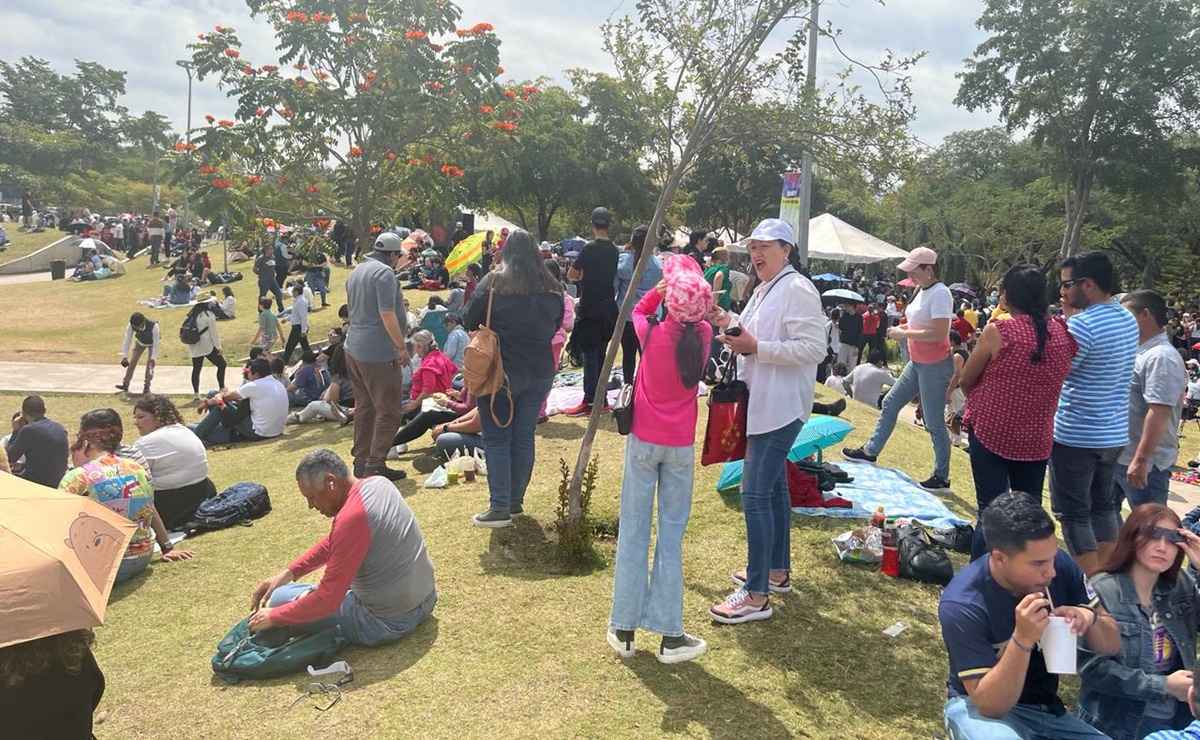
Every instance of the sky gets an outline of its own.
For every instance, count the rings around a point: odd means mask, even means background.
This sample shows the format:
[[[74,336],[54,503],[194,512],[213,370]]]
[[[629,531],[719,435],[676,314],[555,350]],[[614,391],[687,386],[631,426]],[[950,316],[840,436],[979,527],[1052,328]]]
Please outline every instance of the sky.
[[[266,21],[251,19],[243,0],[105,0],[99,3],[76,0],[41,0],[5,9],[6,33],[0,57],[11,62],[24,55],[47,59],[59,73],[72,72],[76,58],[127,72],[127,96],[122,103],[135,114],[152,109],[168,117],[177,131],[184,131],[187,112],[187,76],[174,62],[189,57],[185,46],[216,24],[235,26],[243,43],[243,57],[259,65],[276,61],[273,36]],[[986,112],[971,113],[952,104],[958,85],[955,74],[985,35],[974,26],[985,0],[888,0],[884,6],[876,0],[822,0],[821,17],[843,31],[839,41],[847,54],[864,61],[877,60],[886,48],[904,56],[919,51],[928,52],[911,73],[917,116],[912,130],[923,143],[934,146],[950,131],[996,125],[997,117]],[[609,18],[635,13],[635,0],[458,0],[465,26],[484,21],[492,23],[502,41],[501,58],[508,75],[520,80],[544,76],[563,82],[562,70],[577,67],[611,72],[612,64],[601,48],[600,25]],[[235,105],[210,81],[193,83],[192,126],[202,125],[204,114],[231,115]],[[818,52],[818,79],[831,80],[846,63],[827,40]]]

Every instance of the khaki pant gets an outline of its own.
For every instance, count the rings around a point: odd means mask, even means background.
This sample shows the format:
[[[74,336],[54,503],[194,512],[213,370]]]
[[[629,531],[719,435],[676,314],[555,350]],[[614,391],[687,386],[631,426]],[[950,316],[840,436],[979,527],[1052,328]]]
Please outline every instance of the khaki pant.
[[[355,393],[355,415],[352,454],[355,467],[361,469],[381,468],[385,466],[386,456],[401,422],[402,401],[401,396],[402,367],[398,361],[384,362],[359,362],[347,352],[345,356],[350,377]]]
[[[132,350],[129,359],[129,364],[122,384],[127,388],[131,382],[142,354],[150,348],[135,341],[132,344]],[[150,393],[151,384],[154,374],[154,366],[151,360],[147,359],[144,378],[144,393]]]

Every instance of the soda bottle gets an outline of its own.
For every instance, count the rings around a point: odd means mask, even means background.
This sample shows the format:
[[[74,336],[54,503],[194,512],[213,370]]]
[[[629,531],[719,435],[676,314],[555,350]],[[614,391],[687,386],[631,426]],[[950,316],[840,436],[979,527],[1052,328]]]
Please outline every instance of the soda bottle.
[[[891,577],[898,577],[900,569],[898,547],[898,530],[895,520],[887,520],[883,529],[882,542],[883,553],[881,567],[883,573]]]
[[[879,529],[883,529],[885,525],[885,521],[884,507],[879,505],[876,511],[871,518],[871,525]]]

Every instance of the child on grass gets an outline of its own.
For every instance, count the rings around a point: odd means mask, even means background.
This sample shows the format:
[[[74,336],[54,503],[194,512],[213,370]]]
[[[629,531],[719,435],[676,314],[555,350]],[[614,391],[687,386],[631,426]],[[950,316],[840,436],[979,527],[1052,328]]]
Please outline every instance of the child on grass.
[[[260,312],[257,320],[258,328],[251,343],[254,346],[261,348],[263,352],[270,353],[273,345],[282,334],[282,327],[277,316],[271,309],[272,302],[269,298],[265,297],[259,299]]]
[[[695,429],[697,422],[697,387],[702,375],[713,331],[705,316],[712,306],[712,291],[694,259],[678,256],[666,261],[664,281],[644,296],[633,311],[632,321],[643,353],[635,382],[631,430],[626,442],[613,599],[607,642],[622,659],[634,655],[635,631],[640,628],[662,635],[656,658],[662,663],[676,663],[699,657],[708,649],[705,641],[683,632],[683,588],[682,539],[690,515],[693,487]],[[651,531],[656,496],[658,505],[657,537],[652,569],[648,568]],[[663,322],[653,320],[663,302],[669,311]]]

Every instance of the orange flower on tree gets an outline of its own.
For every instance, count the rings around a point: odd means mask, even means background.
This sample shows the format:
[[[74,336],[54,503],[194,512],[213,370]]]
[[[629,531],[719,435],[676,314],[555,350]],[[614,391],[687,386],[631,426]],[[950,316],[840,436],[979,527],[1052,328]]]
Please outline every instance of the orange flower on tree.
[[[525,86],[522,91],[525,95],[531,95],[536,94],[540,92],[538,87],[534,86]]]
[[[370,71],[365,74],[365,76],[366,80],[371,81],[373,81],[376,77],[376,73]]]
[[[261,67],[261,71],[266,72],[275,72],[280,68],[276,65],[264,65]]]
[[[389,161],[393,162],[396,160],[397,156],[394,152],[387,152],[385,156]]]
[[[229,187],[232,183],[232,181],[226,178],[216,178],[211,181],[212,186],[218,188],[224,189]]]
[[[347,42],[353,42],[361,40],[361,36],[354,34],[346,34],[345,38]]]
[[[330,77],[329,73],[322,71],[316,71],[314,74],[315,77],[322,80],[327,79]]]
[[[443,52],[444,46],[439,44],[430,44],[430,49],[436,53]]]
[[[489,23],[478,23],[470,29],[470,33],[476,34],[491,33],[495,28]]]
[[[202,175],[213,174],[219,173],[219,168],[215,166],[207,165],[203,165],[198,168],[198,173]]]
[[[445,165],[440,169],[441,173],[447,177],[462,177],[464,173],[461,169],[453,165]]]
[[[218,123],[219,126],[226,128],[232,128],[234,125],[234,121],[227,119],[221,119]]]
[[[266,109],[260,107],[256,110],[255,114],[256,116],[261,117],[265,115],[266,111]]]
[[[243,68],[243,74],[248,75],[254,75],[255,71],[253,67],[248,65]]]
[[[406,39],[414,41],[421,41],[427,39],[427,34],[420,30],[412,30],[406,33]]]
[[[204,117],[207,123],[212,124],[215,120],[214,116],[210,115],[211,114],[206,114]]]
[[[431,155],[425,155],[420,157],[420,161],[426,164],[431,164],[436,161],[436,157]]]
[[[305,89],[307,85],[307,81],[301,79],[297,79],[293,82],[296,89]]]
[[[320,188],[314,185],[310,185],[306,187],[307,192],[316,193],[320,192]]]
[[[225,29],[220,25],[215,26],[216,33],[224,33]]]
[[[492,123],[493,128],[500,131],[511,132],[517,129],[517,125],[507,121],[496,121]]]
[[[356,146],[351,148],[349,152],[350,156],[360,156],[363,154],[363,150],[359,147]]]
[[[246,178],[246,182],[250,185],[254,185],[262,182],[262,177],[255,175],[251,175]]]
[[[479,109],[481,113],[488,114],[494,113],[494,107],[490,105],[482,105]]]
[[[199,41],[205,41],[206,39],[206,35],[202,33],[196,35]]]
[[[420,159],[414,158],[409,158],[406,163],[411,166],[417,166],[422,163]]]
[[[236,59],[240,56],[240,52],[236,49],[226,49],[224,52],[225,56]]]
[[[297,71],[302,71],[307,69],[307,65],[299,63],[297,63],[292,65],[294,69],[299,70]]]
[[[290,109],[286,108],[277,109],[277,111],[281,116],[289,119],[295,116],[294,112]]]
[[[497,74],[504,74],[506,69],[502,66],[498,66],[497,69]]]
[[[426,88],[431,91],[440,91],[444,89],[442,83],[435,81],[431,81],[426,84]]]
[[[517,98],[517,93],[513,90],[506,90],[503,92],[503,96],[511,100]]]

